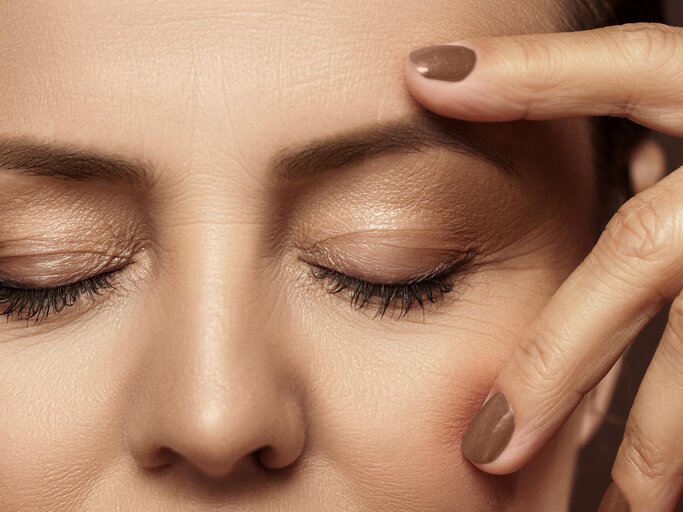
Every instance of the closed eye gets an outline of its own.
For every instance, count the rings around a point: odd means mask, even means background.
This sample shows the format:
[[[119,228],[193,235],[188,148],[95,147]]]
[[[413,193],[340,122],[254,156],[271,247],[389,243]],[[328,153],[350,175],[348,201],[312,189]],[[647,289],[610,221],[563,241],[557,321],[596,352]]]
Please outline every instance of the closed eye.
[[[114,287],[114,275],[122,269],[117,269],[76,282],[49,288],[33,288],[11,285],[0,282],[0,315],[6,315],[8,320],[27,320],[34,319],[35,324],[47,318],[51,312],[57,313],[76,304],[83,295],[94,301],[97,295],[101,295],[103,291]]]
[[[374,319],[378,316],[382,318],[390,308],[392,318],[398,309],[397,319],[407,315],[411,309],[417,306],[424,310],[426,306],[436,303],[444,299],[447,294],[451,293],[454,289],[456,279],[472,260],[474,253],[468,252],[458,261],[445,265],[426,275],[400,283],[383,283],[371,282],[319,265],[309,263],[314,278],[325,282],[327,292],[333,295],[348,290],[352,307],[359,310],[373,305],[375,309]]]

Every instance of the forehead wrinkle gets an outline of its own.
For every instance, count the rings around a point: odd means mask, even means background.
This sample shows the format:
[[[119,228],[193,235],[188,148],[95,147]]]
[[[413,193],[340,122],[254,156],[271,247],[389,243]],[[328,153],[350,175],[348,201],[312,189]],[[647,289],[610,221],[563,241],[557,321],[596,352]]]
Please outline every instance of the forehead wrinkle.
[[[136,1],[116,3],[71,0],[58,9],[48,2],[0,7],[0,26],[6,29],[0,61],[5,73],[0,78],[0,90],[7,86],[0,102],[16,102],[16,108],[6,109],[8,127],[15,121],[53,127],[61,131],[85,130],[84,125],[101,125],[85,138],[131,138],[116,146],[138,147],[144,139],[155,150],[180,159],[183,153],[199,150],[190,141],[214,145],[229,143],[228,151],[255,169],[265,167],[259,159],[263,147],[286,137],[301,141],[336,126],[355,126],[406,108],[408,97],[401,85],[401,71],[406,52],[414,46],[484,33],[506,33],[521,25],[522,16],[547,29],[547,12],[557,10],[548,0],[526,0],[508,12],[482,0],[447,0],[425,3],[405,0],[388,10],[383,2],[274,2],[261,2],[247,6],[242,2],[203,0],[199,3]],[[25,63],[32,62],[32,72],[27,74]],[[169,148],[168,140],[181,142]],[[112,130],[125,123],[126,129]]]

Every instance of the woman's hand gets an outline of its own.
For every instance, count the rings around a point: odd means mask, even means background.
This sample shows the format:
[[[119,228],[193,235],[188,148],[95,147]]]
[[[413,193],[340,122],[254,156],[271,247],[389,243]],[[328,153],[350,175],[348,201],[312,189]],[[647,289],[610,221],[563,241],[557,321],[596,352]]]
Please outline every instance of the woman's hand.
[[[606,375],[642,327],[663,305],[673,300],[667,326],[637,395],[611,475],[615,481],[602,505],[610,510],[628,510],[624,496],[633,511],[673,511],[683,489],[683,167],[629,200],[611,220],[593,250],[551,298],[494,382],[489,399],[474,419],[463,440],[463,453],[483,471],[496,474],[512,473],[528,463],[554,435],[584,396]],[[451,47],[440,53],[428,48],[414,51],[408,63],[406,81],[414,97],[429,109],[444,116],[474,121],[545,120],[566,117],[604,115],[625,117],[660,132],[683,137],[683,29],[653,24],[634,24],[574,33],[472,39],[453,43],[469,49]]]

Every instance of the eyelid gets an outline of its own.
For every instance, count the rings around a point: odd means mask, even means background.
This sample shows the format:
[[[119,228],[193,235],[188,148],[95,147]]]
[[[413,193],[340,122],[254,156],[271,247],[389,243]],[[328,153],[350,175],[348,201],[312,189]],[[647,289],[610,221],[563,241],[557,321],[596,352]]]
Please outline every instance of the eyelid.
[[[64,310],[75,307],[83,300],[83,296],[87,295],[94,305],[98,301],[95,296],[103,295],[108,290],[116,291],[116,280],[119,273],[123,271],[125,267],[98,274],[88,278],[51,288],[32,288],[8,286],[6,282],[0,282],[0,311],[0,315],[17,320],[27,320],[27,325],[33,317],[35,325],[42,322],[53,312],[59,314]]]
[[[310,267],[312,276],[316,281],[325,283],[327,293],[334,294],[344,291],[349,292],[351,306],[355,309],[363,309],[372,304],[375,309],[375,317],[379,316],[383,318],[386,312],[391,308],[391,317],[394,318],[394,312],[399,309],[398,319],[404,317],[417,305],[423,310],[433,304],[446,300],[445,296],[453,291],[456,282],[460,282],[470,268],[478,252],[472,248],[462,251],[458,251],[456,256],[438,263],[430,269],[415,271],[401,279],[367,279],[358,274],[347,271],[341,258],[334,256],[331,251],[321,251],[317,253],[309,249],[300,255],[299,259]]]
[[[421,271],[399,280],[369,280],[357,275],[348,274],[344,272],[317,264],[306,262],[310,265],[315,267],[326,268],[344,276],[356,279],[369,285],[380,286],[400,286],[413,284],[428,281],[440,277],[446,276],[467,265],[474,259],[475,255],[474,250],[463,255],[458,259],[438,264],[437,267],[425,271]]]
[[[46,303],[45,295],[51,300],[64,300],[57,294],[61,291],[67,291],[73,294],[74,290],[80,290],[73,305],[65,310],[63,314],[71,322],[82,315],[95,311],[116,296],[122,298],[129,295],[137,286],[141,285],[152,269],[152,260],[146,247],[142,247],[126,259],[122,257],[123,262],[115,267],[95,271],[91,268],[88,273],[79,279],[75,279],[55,285],[47,286],[36,286],[32,283],[19,282],[15,279],[8,280],[0,275],[0,292],[3,292],[3,299],[0,303],[0,315],[4,315],[9,302],[18,305],[17,298],[28,304]],[[81,307],[80,303],[88,298],[92,299],[86,307]],[[34,322],[53,324],[43,317]],[[30,314],[25,327],[29,327],[29,319],[35,317]],[[96,286],[102,293],[92,291]],[[54,325],[60,326],[65,323],[61,321]],[[24,313],[28,313],[32,310],[25,309]],[[62,320],[62,315],[58,315],[58,319]],[[104,281],[108,282],[103,286]]]
[[[379,284],[406,284],[426,279],[447,271],[450,266],[456,266],[471,262],[479,252],[472,247],[455,248],[453,243],[440,243],[435,240],[425,241],[425,237],[408,237],[405,230],[369,230],[361,232],[341,235],[301,247],[300,252],[302,261],[327,267],[370,283]]]
[[[15,264],[13,268],[5,262],[6,258],[0,258],[0,283],[5,286],[20,289],[51,289],[85,280],[96,275],[112,272],[125,267],[130,263],[130,259],[122,257],[111,257],[106,260],[96,262],[80,261],[72,261],[68,262],[49,260],[34,262],[27,264],[24,257],[16,257],[17,261],[24,261],[21,265]],[[43,254],[35,257],[43,259]]]
[[[128,242],[100,248],[96,246],[66,249],[63,245],[70,242],[57,243],[50,240],[22,240],[3,240],[0,244],[0,280],[8,286],[19,288],[53,288],[83,280],[96,275],[109,272],[127,266],[142,249],[138,242]]]

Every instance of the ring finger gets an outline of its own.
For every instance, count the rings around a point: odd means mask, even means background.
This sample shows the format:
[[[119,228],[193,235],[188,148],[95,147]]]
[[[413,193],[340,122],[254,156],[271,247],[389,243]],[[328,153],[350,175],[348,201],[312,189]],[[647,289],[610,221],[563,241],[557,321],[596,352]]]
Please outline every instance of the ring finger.
[[[624,438],[619,449],[612,473],[615,483],[607,492],[600,510],[605,512],[638,511],[673,511],[683,491],[683,296],[679,296],[672,305],[664,334],[640,387],[626,425]]]

